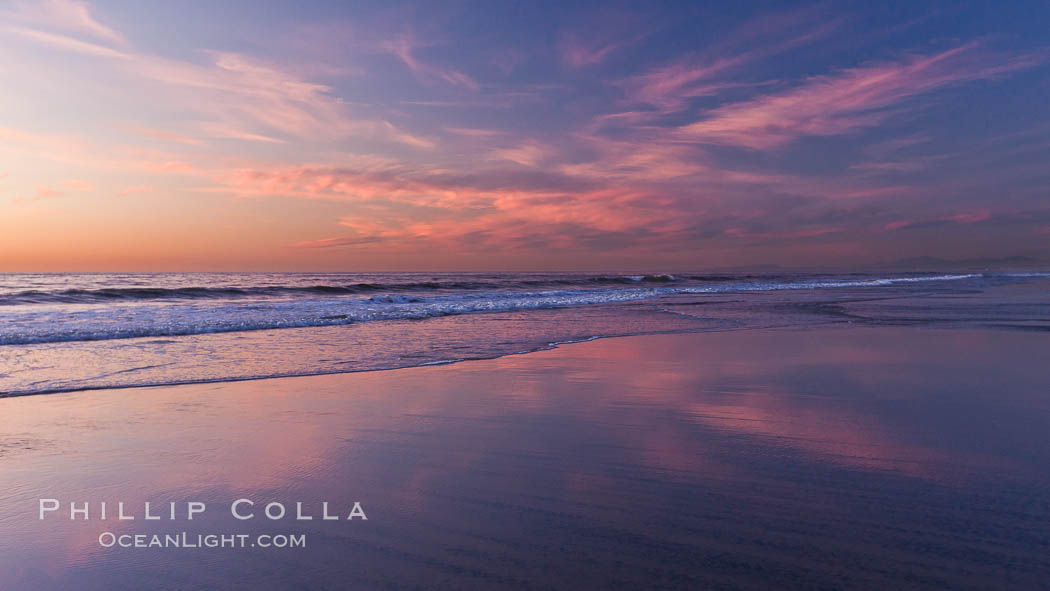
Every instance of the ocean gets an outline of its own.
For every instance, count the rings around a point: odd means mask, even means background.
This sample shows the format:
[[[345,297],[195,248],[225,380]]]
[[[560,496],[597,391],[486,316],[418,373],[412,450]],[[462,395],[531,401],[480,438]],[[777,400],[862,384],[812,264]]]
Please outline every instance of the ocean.
[[[959,272],[955,273],[780,273],[526,274],[324,273],[0,274],[0,396],[325,374],[440,364],[541,350],[562,344],[612,336],[678,332],[715,331],[837,323],[966,325],[1046,331],[1050,317],[1047,293],[1040,287],[1050,273]],[[1003,301],[969,298],[991,288],[1012,294]]]

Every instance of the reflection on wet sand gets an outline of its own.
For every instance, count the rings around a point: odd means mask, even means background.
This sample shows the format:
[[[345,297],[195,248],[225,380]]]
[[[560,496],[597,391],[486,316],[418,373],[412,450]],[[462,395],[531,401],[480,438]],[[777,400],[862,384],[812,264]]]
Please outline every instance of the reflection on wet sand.
[[[1050,479],[1044,471],[1050,456],[1050,407],[1044,368],[1045,336],[1033,332],[906,328],[747,331],[609,339],[521,356],[429,368],[226,384],[106,391],[0,400],[4,420],[0,430],[0,568],[18,588],[285,588],[290,585],[365,588],[532,586],[537,587],[761,588],[776,587],[959,588],[1034,588],[1050,574]],[[97,542],[100,532],[307,533],[307,549],[106,549]],[[129,504],[205,501],[209,512],[194,522],[37,520],[38,498]],[[346,508],[361,500],[368,521],[233,520],[228,504],[239,498]]]

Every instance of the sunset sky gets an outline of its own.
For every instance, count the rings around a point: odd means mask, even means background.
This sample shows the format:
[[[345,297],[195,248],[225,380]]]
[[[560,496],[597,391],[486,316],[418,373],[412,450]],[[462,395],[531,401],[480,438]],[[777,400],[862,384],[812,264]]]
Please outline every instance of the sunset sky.
[[[921,254],[948,258],[1050,256],[1050,6],[1043,2],[902,3],[890,10],[866,2],[790,3],[337,2],[0,0],[0,271],[119,270],[673,270],[761,264],[857,266]]]

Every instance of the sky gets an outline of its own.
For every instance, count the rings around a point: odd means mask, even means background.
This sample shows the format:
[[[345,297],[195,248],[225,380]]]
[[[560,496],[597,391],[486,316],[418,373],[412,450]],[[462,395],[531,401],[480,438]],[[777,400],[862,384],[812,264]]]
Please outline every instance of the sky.
[[[0,0],[0,271],[325,270],[331,271],[674,270],[760,265],[862,267],[882,261],[919,256],[949,258],[1050,257],[1050,5],[1043,2],[823,2],[359,2]]]

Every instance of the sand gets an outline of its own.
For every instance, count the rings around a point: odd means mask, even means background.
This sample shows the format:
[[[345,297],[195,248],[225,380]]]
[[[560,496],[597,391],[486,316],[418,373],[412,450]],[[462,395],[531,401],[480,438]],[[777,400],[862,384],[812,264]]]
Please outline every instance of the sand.
[[[0,587],[16,589],[319,588],[873,588],[1036,588],[1050,578],[1050,386],[1045,367],[1050,351],[1045,332],[860,327],[744,331],[605,339],[524,355],[434,367],[257,381],[82,392],[0,399]],[[244,535],[251,548],[104,548],[108,535],[203,540],[206,535]],[[259,536],[305,536],[306,548],[260,548]],[[69,503],[89,503],[89,520],[70,520]],[[284,505],[286,517],[270,521],[263,512],[270,501]],[[40,499],[55,499],[61,507],[39,519]],[[242,498],[241,511],[255,513],[244,521],[231,515],[231,504]],[[135,520],[114,519],[119,501]],[[190,502],[207,508],[188,520]],[[355,504],[368,517],[347,520]],[[145,520],[145,502],[161,520]],[[108,519],[100,520],[101,502],[107,502]]]

